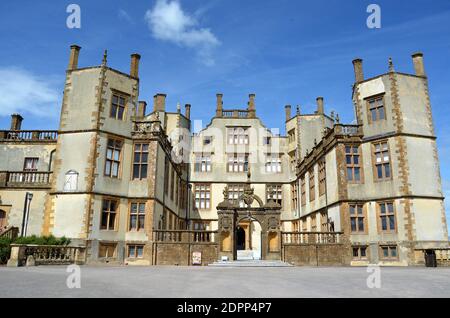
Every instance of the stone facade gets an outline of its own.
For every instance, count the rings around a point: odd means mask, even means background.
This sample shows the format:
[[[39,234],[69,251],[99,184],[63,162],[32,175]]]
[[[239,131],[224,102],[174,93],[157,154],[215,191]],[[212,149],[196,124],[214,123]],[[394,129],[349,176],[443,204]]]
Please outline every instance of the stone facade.
[[[172,264],[191,265],[193,252],[202,253],[202,266],[223,257],[234,258],[244,257],[285,260],[298,265],[376,264],[385,265],[411,265],[423,262],[422,251],[448,248],[448,237],[438,159],[427,80],[421,54],[412,55],[416,74],[397,73],[390,60],[388,73],[365,80],[361,58],[354,61],[355,80],[353,91],[356,125],[340,124],[338,114],[325,114],[323,97],[317,97],[317,112],[305,114],[298,108],[293,116],[289,104],[285,108],[285,135],[265,127],[258,115],[256,95],[250,93],[247,108],[226,108],[222,94],[217,94],[216,109],[210,109],[214,116],[205,128],[191,127],[189,103],[183,115],[179,106],[175,112],[166,111],[165,94],[155,94],[152,111],[146,112],[146,102],[139,100],[139,54],[131,54],[130,75],[108,67],[106,51],[100,66],[78,68],[80,47],[72,45],[65,83],[59,129],[54,131],[21,131],[22,116],[12,115],[11,130],[0,131],[0,207],[3,227],[16,226],[27,234],[64,236],[72,238],[72,245],[85,246],[87,262],[125,263],[132,265]],[[34,194],[31,202],[24,201],[27,192]],[[303,233],[308,233],[308,241],[303,241]],[[337,235],[343,236],[342,241],[336,242]]]

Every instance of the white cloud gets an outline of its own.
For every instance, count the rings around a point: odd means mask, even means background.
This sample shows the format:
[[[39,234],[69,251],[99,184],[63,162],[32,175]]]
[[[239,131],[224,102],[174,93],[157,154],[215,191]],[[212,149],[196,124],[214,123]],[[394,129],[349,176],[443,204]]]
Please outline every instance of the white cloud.
[[[13,113],[30,114],[42,117],[53,117],[59,115],[59,93],[50,82],[39,77],[26,70],[19,68],[10,67],[6,68],[0,68],[0,116],[6,116]]]
[[[195,49],[202,62],[208,65],[213,65],[214,61],[212,54],[212,49],[221,43],[214,34],[207,28],[201,28],[195,17],[184,12],[178,0],[158,0],[152,9],[147,11],[145,15],[145,19],[154,37],[159,40],[168,41],[184,47]]]

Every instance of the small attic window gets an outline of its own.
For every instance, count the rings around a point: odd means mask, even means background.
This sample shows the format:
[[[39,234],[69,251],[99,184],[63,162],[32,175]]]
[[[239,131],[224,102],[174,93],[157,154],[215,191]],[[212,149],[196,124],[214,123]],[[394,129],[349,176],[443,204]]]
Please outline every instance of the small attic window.
[[[65,175],[64,190],[65,191],[69,192],[78,190],[77,189],[78,181],[78,172],[73,170],[68,170]]]

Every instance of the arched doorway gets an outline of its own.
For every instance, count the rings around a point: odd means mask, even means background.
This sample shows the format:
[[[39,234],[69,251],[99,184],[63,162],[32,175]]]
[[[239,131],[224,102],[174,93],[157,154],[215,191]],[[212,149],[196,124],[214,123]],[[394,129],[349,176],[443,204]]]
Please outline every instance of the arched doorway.
[[[261,260],[261,251],[262,229],[260,223],[256,219],[245,217],[239,221],[236,230],[236,249],[237,253],[236,258],[239,260]]]
[[[246,246],[245,245],[246,239],[246,235],[245,231],[242,227],[238,226],[236,233],[236,249],[239,250],[245,250]]]
[[[4,226],[5,228],[7,224],[5,223],[7,222],[6,217],[6,212],[2,210],[0,210],[0,231],[4,229]]]

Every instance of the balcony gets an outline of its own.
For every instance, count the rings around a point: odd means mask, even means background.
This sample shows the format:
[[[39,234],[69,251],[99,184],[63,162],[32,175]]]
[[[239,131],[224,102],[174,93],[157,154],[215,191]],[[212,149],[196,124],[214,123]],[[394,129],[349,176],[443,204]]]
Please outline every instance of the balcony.
[[[15,130],[17,131],[11,130],[0,130],[0,141],[15,142],[56,142],[58,134],[58,131],[54,130]]]
[[[225,118],[249,118],[249,111],[247,110],[223,110],[222,113],[222,117]]]
[[[50,187],[51,178],[52,172],[42,172],[12,171],[0,171],[0,187],[15,188],[46,188]]]

